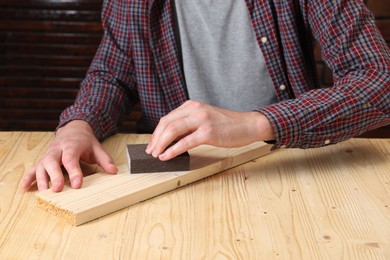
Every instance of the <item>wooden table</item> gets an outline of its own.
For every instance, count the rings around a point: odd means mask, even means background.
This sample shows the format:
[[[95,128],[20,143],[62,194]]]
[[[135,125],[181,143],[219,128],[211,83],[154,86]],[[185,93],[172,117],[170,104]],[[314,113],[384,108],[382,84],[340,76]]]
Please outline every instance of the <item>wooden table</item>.
[[[35,204],[34,192],[24,192],[18,189],[19,182],[23,173],[31,167],[51,141],[54,133],[0,132],[0,259],[390,259],[390,139],[354,139],[335,145],[317,149],[284,149],[248,163],[119,211],[78,227],[74,227],[37,208]],[[123,146],[127,143],[148,141],[148,135],[116,135],[103,143],[106,148],[116,160],[118,165],[126,162]]]

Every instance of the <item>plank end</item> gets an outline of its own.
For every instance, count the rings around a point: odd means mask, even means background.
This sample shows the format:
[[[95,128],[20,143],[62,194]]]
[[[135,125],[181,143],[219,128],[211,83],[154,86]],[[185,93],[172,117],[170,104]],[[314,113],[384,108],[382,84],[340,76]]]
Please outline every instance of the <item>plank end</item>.
[[[37,207],[55,216],[59,217],[63,219],[68,223],[74,226],[78,225],[77,224],[76,214],[68,210],[63,209],[39,197],[37,197],[36,204],[37,202]]]

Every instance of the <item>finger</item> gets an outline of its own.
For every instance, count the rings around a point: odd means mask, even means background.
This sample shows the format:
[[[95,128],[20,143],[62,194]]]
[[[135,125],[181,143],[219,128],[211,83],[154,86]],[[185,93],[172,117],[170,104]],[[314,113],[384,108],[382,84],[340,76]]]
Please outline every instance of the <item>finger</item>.
[[[202,132],[198,130],[184,137],[176,143],[170,147],[163,153],[159,156],[159,160],[165,161],[169,160],[187,151],[204,143],[203,133],[200,133]]]
[[[114,162],[114,161],[112,158],[104,149],[100,144],[96,144],[98,145],[93,146],[93,155],[95,158],[96,163],[101,167],[102,167],[105,172],[112,174],[116,174],[118,171],[118,169]]]
[[[47,190],[49,187],[49,177],[42,163],[39,163],[36,168],[36,178],[38,190],[43,191],[43,190]]]
[[[51,189],[55,192],[63,191],[62,190],[64,186],[64,178],[60,163],[61,159],[61,152],[59,151],[57,152],[52,152],[46,155],[46,156],[43,161],[43,164],[44,168],[49,176],[51,181]]]
[[[181,140],[177,138],[180,137],[182,138],[190,134],[196,130],[198,126],[191,118],[187,117],[182,119],[174,121],[166,127],[164,132],[163,133],[162,132],[158,141],[155,145],[152,154],[155,157],[159,157],[173,141],[177,140]]]
[[[151,154],[152,154],[154,150],[156,145],[160,140],[161,136],[164,132],[165,131],[167,126],[172,123],[172,122],[177,121],[186,117],[194,110],[189,108],[193,102],[187,102],[189,101],[185,102],[185,103],[169,113],[166,116],[162,117],[159,123],[153,133],[149,142],[149,144],[146,150],[146,153]]]
[[[28,171],[23,177],[21,182],[20,187],[25,190],[29,190],[36,179],[36,167],[34,167]]]
[[[81,187],[82,185],[83,177],[83,173],[81,169],[79,161],[80,161],[80,155],[77,153],[70,151],[65,151],[64,149],[62,156],[62,163],[64,167],[68,173],[70,182],[72,188],[77,189]]]

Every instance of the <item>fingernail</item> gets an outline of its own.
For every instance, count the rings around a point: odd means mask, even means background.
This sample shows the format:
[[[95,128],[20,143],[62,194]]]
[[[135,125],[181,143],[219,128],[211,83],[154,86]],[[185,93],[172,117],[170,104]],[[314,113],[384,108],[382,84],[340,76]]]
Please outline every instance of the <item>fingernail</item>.
[[[166,158],[166,154],[164,153],[160,155],[159,158],[160,160],[164,160]]]
[[[52,184],[52,188],[54,191],[58,191],[59,189],[60,184],[59,181],[53,181]]]
[[[145,152],[148,154],[150,154],[150,146],[149,144],[146,148]]]
[[[107,168],[108,173],[114,174],[118,172],[118,168],[115,164],[111,163],[110,163]]]
[[[60,192],[61,191],[59,187],[57,186],[52,186],[51,190],[54,192]]]
[[[115,164],[111,164],[111,167],[115,170],[113,171],[118,171],[118,168]]]
[[[24,189],[28,186],[27,183],[27,181],[26,180],[22,180],[21,184],[20,182],[20,187]]]
[[[71,184],[72,188],[79,188],[81,181],[79,178],[75,178],[71,180]]]

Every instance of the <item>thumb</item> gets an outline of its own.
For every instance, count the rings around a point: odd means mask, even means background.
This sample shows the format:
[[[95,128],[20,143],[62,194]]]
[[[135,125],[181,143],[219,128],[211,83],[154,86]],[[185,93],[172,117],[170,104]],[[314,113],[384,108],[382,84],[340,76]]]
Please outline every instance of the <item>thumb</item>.
[[[112,174],[116,174],[118,171],[118,169],[114,162],[114,161],[111,156],[107,153],[101,145],[100,143],[92,147],[93,151],[93,155],[95,158],[96,163],[106,172]]]

